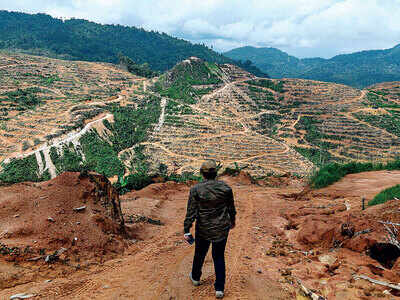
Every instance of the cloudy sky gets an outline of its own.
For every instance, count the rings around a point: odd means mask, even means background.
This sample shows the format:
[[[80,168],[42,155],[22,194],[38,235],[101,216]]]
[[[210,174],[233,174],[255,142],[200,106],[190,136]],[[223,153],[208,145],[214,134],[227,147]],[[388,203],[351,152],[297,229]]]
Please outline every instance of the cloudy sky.
[[[33,13],[44,12],[56,17],[74,18],[82,18],[105,24],[120,24],[141,27],[166,33],[198,43],[203,42],[219,51],[224,51],[237,47],[248,45],[263,47],[276,47],[298,57],[311,57],[318,56],[328,58],[341,53],[348,53],[362,50],[390,48],[400,43],[400,0],[229,0],[12,0],[0,0],[0,9]]]

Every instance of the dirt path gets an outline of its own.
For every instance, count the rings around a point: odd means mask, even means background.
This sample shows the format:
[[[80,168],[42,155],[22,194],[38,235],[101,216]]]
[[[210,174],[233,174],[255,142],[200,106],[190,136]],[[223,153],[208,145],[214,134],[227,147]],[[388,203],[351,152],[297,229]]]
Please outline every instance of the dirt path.
[[[213,287],[214,273],[211,254],[207,256],[203,270],[202,283],[201,287],[193,287],[188,279],[192,261],[194,248],[182,242],[182,222],[185,215],[188,191],[188,187],[175,188],[163,191],[154,196],[162,198],[152,208],[150,216],[164,222],[165,226],[156,226],[146,225],[142,233],[147,238],[133,245],[123,257],[93,267],[88,271],[79,271],[71,276],[55,279],[49,283],[42,280],[24,285],[8,290],[0,291],[0,299],[6,299],[15,293],[28,291],[41,295],[40,299],[194,299],[215,299]],[[255,186],[250,189],[248,185],[232,184],[234,191],[238,213],[237,226],[230,234],[226,254],[227,271],[226,288],[226,299],[292,299],[276,280],[272,280],[267,274],[259,274],[255,268],[259,266],[260,262],[259,258],[263,256],[262,251],[254,246],[258,243],[251,229],[255,226],[262,226],[259,222],[260,213],[259,209],[261,188]],[[138,191],[139,200],[122,202],[125,213],[135,201],[150,201],[151,193]],[[272,196],[266,197],[263,193],[263,203],[274,201]]]
[[[247,175],[223,178],[233,188],[237,212],[237,227],[230,233],[226,253],[227,274],[225,299],[270,299],[277,300],[296,299],[297,286],[291,282],[291,275],[282,275],[288,272],[328,299],[352,300],[357,299],[399,299],[391,295],[381,294],[384,289],[366,282],[352,280],[353,272],[374,277],[369,268],[377,263],[357,248],[364,240],[357,239],[348,241],[354,243],[334,250],[329,247],[319,247],[311,244],[325,240],[330,243],[331,237],[323,237],[322,232],[336,228],[350,214],[358,232],[366,228],[374,228],[370,236],[364,235],[365,241],[383,236],[377,221],[390,214],[385,207],[370,207],[361,212],[360,196],[366,196],[368,201],[381,189],[398,183],[400,171],[382,171],[350,175],[330,187],[310,193],[311,201],[306,199],[294,201],[289,195],[302,191],[303,183],[293,178],[277,188],[251,184]],[[64,275],[56,271],[64,266],[60,263],[46,266],[33,262],[31,268],[40,275],[27,278],[25,282],[13,288],[0,290],[0,299],[7,299],[16,293],[29,293],[37,295],[35,299],[88,299],[189,300],[214,300],[213,283],[215,279],[211,254],[205,260],[201,286],[193,287],[188,278],[192,263],[194,247],[182,242],[182,223],[185,215],[189,186],[173,183],[161,183],[152,185],[140,191],[132,192],[122,196],[122,209],[125,215],[138,214],[159,220],[165,225],[159,226],[141,223],[133,225],[140,240],[128,247],[123,255],[109,261],[85,266],[85,256],[80,259],[81,267]],[[340,265],[334,273],[329,273],[324,262],[318,260],[326,255],[340,259]],[[388,269],[384,281],[399,277]],[[309,249],[317,250],[317,257],[306,254]],[[271,251],[279,251],[280,255],[270,255]],[[0,271],[6,270],[4,264],[0,263]],[[346,212],[345,203],[349,204],[350,212]],[[288,218],[295,222],[292,229]],[[310,244],[303,245],[306,237]],[[366,293],[374,293],[369,297],[365,297]],[[399,204],[392,204],[392,209]],[[398,222],[397,216],[393,221]]]
[[[82,130],[68,133],[66,136],[67,137],[55,139],[52,143],[44,145],[37,149],[33,151],[22,153],[17,153],[10,157],[2,161],[7,164],[14,158],[20,159],[27,157],[31,155],[36,155],[36,158],[40,157],[40,152],[43,152],[46,164],[44,166],[40,166],[40,164],[43,164],[41,160],[38,160],[39,167],[43,171],[48,169],[52,178],[55,178],[57,174],[56,169],[54,165],[51,160],[50,154],[50,150],[53,146],[60,151],[64,145],[71,143],[75,146],[80,145],[79,139],[86,133],[93,128],[102,124],[103,120],[113,120],[113,115],[107,113],[104,117],[88,123],[85,126]]]
[[[160,103],[161,109],[161,113],[159,119],[159,121],[155,129],[156,132],[160,131],[162,126],[163,126],[165,119],[165,110],[167,103],[167,98],[162,98],[161,101],[161,105]]]

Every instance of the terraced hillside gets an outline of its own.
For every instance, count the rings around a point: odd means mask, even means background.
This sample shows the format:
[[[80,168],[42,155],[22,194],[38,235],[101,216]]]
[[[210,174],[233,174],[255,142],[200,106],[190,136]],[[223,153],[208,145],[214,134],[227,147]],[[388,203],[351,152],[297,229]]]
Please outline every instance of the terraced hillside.
[[[379,84],[363,91],[339,84],[296,79],[273,80],[258,78],[233,65],[208,63],[194,57],[188,58],[158,78],[147,80],[136,77],[112,65],[81,62],[71,62],[28,56],[3,54],[0,68],[2,84],[1,89],[0,159],[4,159],[0,179],[9,182],[28,180],[41,180],[55,176],[65,170],[78,170],[84,167],[112,177],[121,177],[132,174],[177,173],[196,172],[203,159],[212,158],[218,161],[222,168],[244,168],[254,176],[290,173],[306,176],[315,167],[331,161],[346,161],[350,160],[373,161],[388,160],[400,154],[400,116],[399,83]]]
[[[202,96],[193,97],[190,102],[179,99],[166,98],[165,118],[159,128],[145,144],[147,153],[154,165],[164,164],[176,173],[189,172],[196,172],[202,159],[209,158],[215,159],[221,163],[223,167],[234,167],[235,163],[240,167],[244,167],[253,175],[262,176],[271,173],[282,173],[287,172],[304,174],[312,169],[312,164],[286,145],[264,134],[252,129],[257,123],[254,118],[268,111],[249,97],[241,86],[241,83],[253,78],[250,74],[231,65],[221,65],[217,67],[215,80],[211,82],[196,82],[196,86],[202,83],[201,88],[211,92]],[[178,66],[189,70],[196,69],[202,62],[195,59],[191,59]],[[205,78],[210,81],[211,76]]]
[[[267,103],[274,113],[267,115],[261,115],[258,119],[258,131],[265,134],[269,134],[276,139],[285,143],[312,161],[315,165],[321,165],[327,162],[334,161],[360,160],[365,161],[387,160],[400,155],[400,140],[398,135],[388,128],[362,119],[359,115],[374,115],[383,113],[382,107],[374,104],[373,96],[375,92],[366,90],[359,90],[345,86],[336,84],[296,79],[285,79],[279,92],[272,93],[258,87],[254,88],[254,84],[243,83],[244,88],[251,99],[269,99]],[[392,125],[396,122],[394,116],[388,116]],[[273,126],[265,126],[266,123]]]
[[[383,97],[377,87],[370,90],[360,90],[342,85],[308,80],[292,79],[279,80],[259,79],[241,70],[229,65],[219,65],[220,80],[224,83],[203,85],[202,89],[209,89],[210,93],[193,99],[189,102],[179,99],[165,99],[166,106],[164,122],[146,143],[147,153],[156,164],[163,163],[178,172],[190,172],[198,169],[200,160],[204,158],[215,158],[225,166],[234,167],[236,162],[240,167],[245,167],[252,175],[263,176],[272,172],[280,174],[287,172],[306,175],[312,168],[333,161],[347,161],[351,160],[370,161],[388,160],[400,155],[400,140],[396,132],[400,122],[396,122],[397,114],[395,83],[388,87],[391,97],[389,101],[391,111],[374,104],[372,96]],[[390,127],[381,120],[380,124],[364,119],[359,115],[370,114],[381,114],[385,111],[385,119],[390,120]],[[192,69],[198,62],[192,59],[191,64],[186,62],[186,69]]]
[[[55,138],[82,127],[89,121],[97,117],[104,116],[104,103],[117,99],[121,93],[127,93],[142,80],[129,73],[121,70],[110,64],[106,64],[82,62],[71,62],[24,55],[0,53],[0,161],[6,157],[12,156],[35,149]]]

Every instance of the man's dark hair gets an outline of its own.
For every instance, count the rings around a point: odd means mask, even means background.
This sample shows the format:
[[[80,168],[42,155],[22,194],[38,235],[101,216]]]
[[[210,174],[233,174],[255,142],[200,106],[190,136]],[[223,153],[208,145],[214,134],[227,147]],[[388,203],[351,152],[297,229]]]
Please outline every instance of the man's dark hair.
[[[204,161],[202,165],[201,164],[200,172],[205,179],[215,179],[217,175],[217,165],[215,161],[211,159],[207,159],[209,160]]]
[[[217,173],[216,171],[212,171],[210,172],[201,172],[202,176],[206,179],[211,180],[216,178],[217,177]]]

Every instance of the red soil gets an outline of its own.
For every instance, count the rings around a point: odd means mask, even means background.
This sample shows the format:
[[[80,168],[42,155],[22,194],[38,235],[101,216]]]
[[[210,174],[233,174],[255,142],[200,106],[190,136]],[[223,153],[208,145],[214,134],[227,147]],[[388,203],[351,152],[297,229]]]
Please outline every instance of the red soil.
[[[277,179],[252,184],[246,175],[222,178],[233,187],[238,214],[237,226],[230,234],[226,254],[227,270],[226,299],[291,299],[300,297],[296,279],[300,279],[305,286],[328,299],[396,299],[389,289],[360,279],[355,281],[353,274],[365,275],[385,282],[400,282],[400,259],[395,260],[392,269],[383,266],[376,260],[371,258],[366,250],[378,242],[385,242],[386,234],[380,220],[400,223],[399,200],[361,210],[361,195],[369,199],[380,190],[399,183],[400,172],[388,172],[384,171],[350,175],[328,188],[311,192],[303,197],[296,197],[304,187],[299,180],[288,177],[279,180],[282,186],[271,188],[279,183]],[[140,222],[132,226],[139,240],[116,258],[103,263],[95,263],[75,272],[62,273],[64,266],[56,263],[50,271],[46,269],[46,277],[38,276],[44,269],[37,269],[37,262],[24,266],[32,272],[27,275],[11,270],[19,280],[14,288],[0,290],[0,298],[5,299],[13,294],[24,292],[36,294],[40,299],[214,299],[212,283],[214,278],[211,256],[206,257],[201,287],[192,287],[187,277],[189,272],[193,255],[193,247],[185,245],[182,239],[182,222],[185,214],[189,185],[166,182],[154,184],[140,191],[132,192],[121,197],[121,206],[127,220],[129,215],[142,215],[163,222],[163,227]],[[41,220],[32,234],[15,238],[14,242],[31,241],[34,234],[38,242],[48,246],[52,245],[43,232],[56,225],[62,215],[54,214],[55,223],[48,224],[47,218],[49,214],[61,209],[68,211],[77,206],[81,206],[85,187],[90,190],[94,187],[85,179],[80,180],[76,175],[68,174],[54,180],[52,187],[47,183],[40,184],[41,190],[32,184],[1,188],[0,193],[27,189],[23,194],[29,202],[21,198],[20,202],[29,203],[43,195],[43,190],[49,188],[55,193],[63,189],[65,200],[40,214],[33,215],[33,205],[25,209],[21,204],[18,213],[5,207],[0,205],[1,217],[7,216],[10,229],[15,219],[24,220],[25,213]],[[96,237],[103,237],[99,228],[88,218],[80,220],[80,226],[87,226]],[[341,234],[345,224],[350,231],[359,232],[368,228],[373,231],[352,237]],[[94,252],[104,248],[104,243],[96,239],[90,239]],[[74,234],[67,230],[54,232],[67,235],[66,241],[80,231],[73,226]],[[11,268],[9,264],[0,264],[0,271]],[[52,201],[56,201],[57,197],[46,193]],[[91,205],[82,216],[94,210]],[[42,282],[47,278],[54,279],[51,283]],[[64,244],[57,241],[54,249]],[[71,213],[70,218],[81,214]],[[13,218],[14,214],[20,214],[19,218]],[[43,237],[46,242],[38,241]]]
[[[0,229],[1,243],[9,248],[16,247],[26,250],[8,259],[13,260],[23,260],[37,256],[45,249],[47,255],[62,248],[68,249],[63,255],[76,254],[83,255],[87,258],[92,257],[100,257],[110,252],[121,253],[126,244],[122,236],[124,229],[118,194],[111,186],[106,178],[99,175],[80,176],[79,173],[64,173],[55,179],[41,183],[23,183],[1,188],[0,207]],[[86,207],[80,211],[74,210],[80,207]]]

